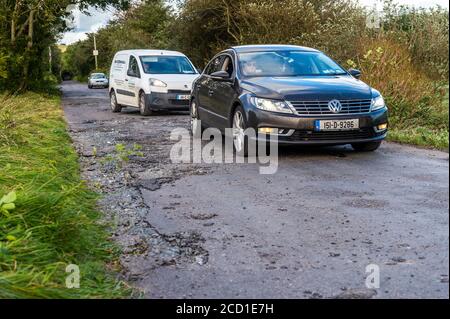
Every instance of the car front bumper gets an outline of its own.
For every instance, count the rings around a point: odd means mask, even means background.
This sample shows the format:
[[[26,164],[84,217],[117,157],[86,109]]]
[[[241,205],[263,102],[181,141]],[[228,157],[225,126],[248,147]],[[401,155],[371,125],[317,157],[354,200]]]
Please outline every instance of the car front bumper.
[[[257,130],[263,127],[277,128],[284,130],[283,134],[278,135],[278,143],[283,144],[307,144],[334,145],[380,141],[386,138],[387,134],[387,129],[380,131],[377,128],[378,125],[388,123],[388,113],[387,108],[368,113],[354,114],[331,115],[309,116],[303,116],[287,114],[282,114],[264,111],[254,108],[246,111],[248,126]],[[352,130],[332,131],[315,131],[315,120],[345,120],[347,119],[359,119],[359,129]]]
[[[109,86],[109,83],[107,82],[90,82],[90,84],[89,82],[90,86],[95,87],[105,87],[105,88]]]
[[[189,95],[190,97],[191,91],[173,90],[169,90],[168,93],[152,92],[150,94],[146,94],[146,100],[152,110],[189,110],[190,99],[178,99],[178,95]]]

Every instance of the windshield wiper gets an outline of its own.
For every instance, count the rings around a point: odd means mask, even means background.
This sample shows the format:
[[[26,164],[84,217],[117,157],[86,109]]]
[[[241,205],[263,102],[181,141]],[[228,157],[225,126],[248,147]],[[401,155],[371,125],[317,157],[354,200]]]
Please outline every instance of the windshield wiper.
[[[327,75],[345,75],[348,73],[344,72],[333,72],[335,73],[324,74]]]

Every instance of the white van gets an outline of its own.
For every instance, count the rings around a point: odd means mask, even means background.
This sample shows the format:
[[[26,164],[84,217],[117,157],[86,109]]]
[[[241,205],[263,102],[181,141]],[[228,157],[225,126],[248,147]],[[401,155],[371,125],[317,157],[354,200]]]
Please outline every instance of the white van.
[[[113,112],[120,112],[122,107],[129,106],[139,108],[142,115],[150,115],[152,111],[161,110],[188,110],[193,82],[199,75],[198,71],[187,57],[180,52],[160,50],[129,50],[116,53],[112,62],[110,73],[110,83],[109,88],[111,108]]]

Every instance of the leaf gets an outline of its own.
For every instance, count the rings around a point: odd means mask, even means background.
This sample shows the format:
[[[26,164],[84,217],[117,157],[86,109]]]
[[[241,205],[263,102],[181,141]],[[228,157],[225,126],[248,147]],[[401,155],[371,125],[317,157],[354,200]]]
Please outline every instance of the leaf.
[[[2,208],[2,206],[0,206],[0,213],[3,213],[4,216],[9,217],[10,217],[10,215],[8,211],[8,210]]]
[[[12,191],[6,195],[3,196],[0,200],[0,204],[4,203],[8,204],[9,203],[13,203],[16,199],[17,197],[15,192],[13,191]]]
[[[11,235],[7,235],[6,238],[8,241],[16,241],[17,239],[15,236]]]
[[[3,209],[9,211],[15,209],[15,204],[13,203],[8,203],[4,204],[0,207]]]
[[[0,258],[5,257],[9,255],[9,251],[7,247],[2,244],[2,242],[0,242]]]
[[[120,143],[119,143],[115,145],[115,148],[117,152],[121,152],[125,150],[125,148],[124,144]]]

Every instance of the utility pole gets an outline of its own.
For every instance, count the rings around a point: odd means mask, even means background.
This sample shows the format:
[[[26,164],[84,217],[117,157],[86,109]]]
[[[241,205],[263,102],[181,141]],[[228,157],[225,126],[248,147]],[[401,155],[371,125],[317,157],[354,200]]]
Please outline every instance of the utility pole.
[[[96,44],[96,37],[94,32],[93,36],[94,42],[94,49],[93,53],[95,60],[95,70],[98,70],[98,52]]]

